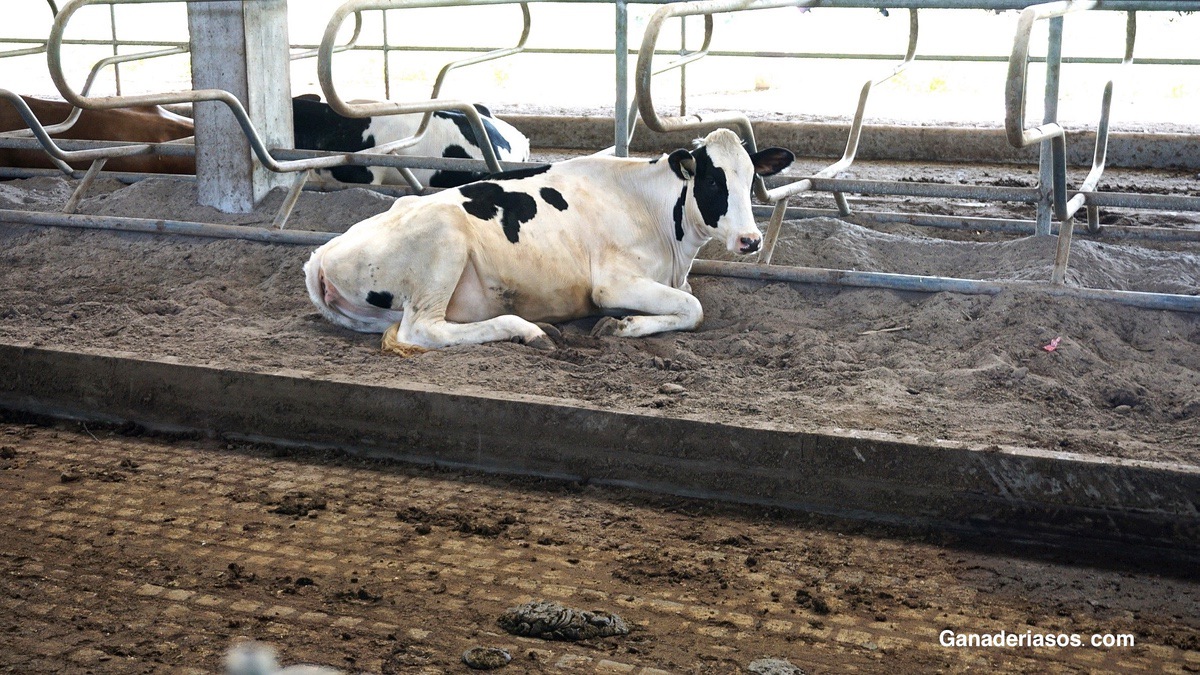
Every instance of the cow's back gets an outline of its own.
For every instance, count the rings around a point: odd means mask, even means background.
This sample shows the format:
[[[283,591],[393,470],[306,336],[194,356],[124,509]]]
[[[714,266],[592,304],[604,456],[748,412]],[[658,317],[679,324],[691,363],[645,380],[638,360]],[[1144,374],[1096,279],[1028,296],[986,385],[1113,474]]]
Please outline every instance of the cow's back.
[[[407,238],[439,236],[440,226],[451,226],[462,232],[468,243],[473,270],[484,289],[489,289],[495,301],[486,314],[511,313],[535,320],[550,320],[596,313],[591,294],[598,273],[624,264],[666,284],[672,280],[669,245],[659,236],[649,210],[631,203],[624,192],[605,188],[606,158],[582,158],[554,165],[553,170],[516,172],[534,174],[524,178],[480,181],[423,198],[405,200],[394,207],[395,223],[406,223],[390,230]],[[447,205],[461,215],[448,219]],[[452,320],[480,320],[487,317],[459,317]]]

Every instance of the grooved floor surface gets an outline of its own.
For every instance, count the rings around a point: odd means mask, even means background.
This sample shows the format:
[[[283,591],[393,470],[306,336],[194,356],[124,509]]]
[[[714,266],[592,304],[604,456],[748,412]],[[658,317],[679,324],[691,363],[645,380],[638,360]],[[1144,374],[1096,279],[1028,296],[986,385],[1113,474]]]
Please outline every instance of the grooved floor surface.
[[[55,428],[0,422],[0,571],[0,671],[27,673],[215,672],[228,645],[248,636],[273,644],[285,663],[322,663],[358,673],[465,673],[461,652],[475,645],[507,647],[515,659],[504,672],[623,673],[735,673],[761,657],[785,658],[809,672],[1200,672],[1200,584],[1148,574],[986,554],[853,526],[807,521],[801,517],[578,485],[492,477],[214,441],[122,436],[118,430],[69,425]],[[619,613],[636,627],[629,636],[579,643],[546,642],[506,635],[495,622],[506,608],[537,598]],[[1133,634],[1134,648],[944,648],[937,643],[942,629],[966,633],[997,633]]]

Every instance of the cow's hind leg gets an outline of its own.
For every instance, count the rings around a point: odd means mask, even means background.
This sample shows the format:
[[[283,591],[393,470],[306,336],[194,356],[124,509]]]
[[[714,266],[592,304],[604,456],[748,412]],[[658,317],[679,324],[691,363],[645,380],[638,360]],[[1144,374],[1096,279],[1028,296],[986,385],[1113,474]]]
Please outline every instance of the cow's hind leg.
[[[464,271],[470,263],[464,246],[456,250],[451,246],[445,246],[439,253],[439,260],[428,268],[423,284],[425,291],[415,295],[406,302],[402,320],[387,331],[383,342],[384,350],[407,355],[414,350],[438,349],[458,345],[512,340],[541,349],[554,349],[554,344],[542,329],[533,323],[514,315],[503,315],[480,321],[459,323],[447,321],[446,316],[450,301],[457,286],[465,276]]]
[[[623,280],[612,280],[597,286],[593,293],[593,301],[598,307],[608,310],[623,310],[641,313],[618,319],[607,317],[599,322],[593,330],[592,335],[614,335],[622,337],[635,337],[676,330],[692,330],[699,326],[703,319],[703,311],[699,301],[691,294],[645,278],[631,278]]]
[[[483,321],[468,323],[452,323],[442,318],[422,317],[406,311],[404,319],[385,333],[383,344],[384,350],[408,356],[416,352],[464,344],[478,344],[497,341],[516,341],[538,349],[553,350],[555,345],[542,329],[533,323],[514,315],[504,315]]]

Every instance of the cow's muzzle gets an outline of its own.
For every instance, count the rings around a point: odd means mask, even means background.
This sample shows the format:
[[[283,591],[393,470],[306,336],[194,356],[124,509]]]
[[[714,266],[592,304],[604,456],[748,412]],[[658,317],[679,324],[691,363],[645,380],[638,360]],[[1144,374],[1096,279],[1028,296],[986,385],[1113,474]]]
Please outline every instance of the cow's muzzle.
[[[738,249],[740,253],[745,254],[753,253],[759,250],[762,240],[761,236],[741,236],[738,241],[739,247]]]

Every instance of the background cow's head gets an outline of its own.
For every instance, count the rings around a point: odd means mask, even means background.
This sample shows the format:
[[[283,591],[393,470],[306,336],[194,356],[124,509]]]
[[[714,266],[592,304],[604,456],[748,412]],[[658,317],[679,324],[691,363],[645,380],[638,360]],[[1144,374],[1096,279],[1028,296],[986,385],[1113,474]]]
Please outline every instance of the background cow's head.
[[[682,180],[690,182],[686,204],[686,221],[703,226],[710,236],[723,240],[728,251],[744,254],[753,253],[761,247],[762,236],[755,222],[751,207],[751,188],[754,175],[769,176],[785,169],[794,159],[793,152],[774,146],[749,155],[736,134],[728,129],[717,129],[701,141],[695,150],[676,150],[668,157],[671,168]]]

